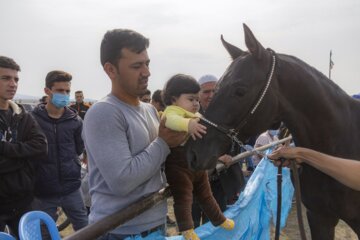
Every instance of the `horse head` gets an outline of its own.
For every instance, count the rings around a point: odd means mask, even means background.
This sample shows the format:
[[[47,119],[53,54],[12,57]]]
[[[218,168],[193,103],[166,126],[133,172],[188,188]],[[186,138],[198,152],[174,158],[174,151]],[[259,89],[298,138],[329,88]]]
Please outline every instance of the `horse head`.
[[[237,138],[242,141],[246,140],[249,137],[269,129],[274,129],[279,127],[280,121],[279,99],[277,98],[278,86],[276,71],[276,59],[275,54],[271,50],[265,49],[255,37],[249,28],[244,24],[245,41],[248,51],[244,51],[227,42],[221,37],[221,41],[233,60],[217,84],[216,91],[214,96],[204,116],[207,119],[224,129],[233,129],[237,134]],[[215,127],[207,125],[207,133],[200,139],[187,141],[187,156],[189,164],[193,169],[210,169],[215,167],[218,158],[229,150],[233,140],[226,134]],[[261,121],[261,119],[266,119],[266,121]]]

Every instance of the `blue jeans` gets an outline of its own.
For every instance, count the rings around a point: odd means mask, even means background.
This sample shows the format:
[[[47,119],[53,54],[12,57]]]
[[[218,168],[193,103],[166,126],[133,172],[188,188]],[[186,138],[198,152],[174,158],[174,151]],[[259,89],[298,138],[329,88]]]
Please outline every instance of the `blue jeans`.
[[[166,232],[166,226],[165,224],[155,228],[158,230],[153,230],[145,231],[140,234],[129,234],[125,235],[121,234],[107,233],[96,239],[99,240],[124,240],[127,238],[131,239],[136,237],[136,235],[140,235],[143,238],[155,232],[159,232],[160,235],[165,236]]]
[[[80,229],[88,225],[88,220],[87,211],[84,204],[80,190],[79,189],[69,194],[64,196],[44,198],[35,198],[33,205],[34,209],[43,211],[50,215],[56,223],[58,217],[57,212],[57,207],[61,207],[72,224],[75,231]]]

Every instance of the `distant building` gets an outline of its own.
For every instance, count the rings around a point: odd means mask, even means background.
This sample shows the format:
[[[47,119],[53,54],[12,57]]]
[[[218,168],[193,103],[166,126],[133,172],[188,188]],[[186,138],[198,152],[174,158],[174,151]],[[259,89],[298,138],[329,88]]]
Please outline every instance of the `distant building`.
[[[13,100],[17,103],[24,104],[28,104],[35,105],[39,103],[39,101],[40,97],[33,96],[20,94],[16,94]]]

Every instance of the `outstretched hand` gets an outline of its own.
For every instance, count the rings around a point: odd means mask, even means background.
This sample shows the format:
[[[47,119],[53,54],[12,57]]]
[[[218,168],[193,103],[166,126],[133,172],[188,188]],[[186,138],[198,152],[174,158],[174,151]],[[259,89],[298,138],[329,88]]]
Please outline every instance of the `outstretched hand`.
[[[285,160],[282,165],[283,166],[288,166],[290,165],[290,161],[296,161],[296,163],[300,163],[303,161],[297,156],[297,152],[296,148],[290,147],[284,147],[282,146],[274,151],[270,154],[266,156],[270,159],[273,160],[274,165],[279,166],[281,163],[281,158],[285,159]]]
[[[164,140],[170,148],[178,146],[186,140],[187,133],[185,132],[180,132],[172,130],[168,128],[167,129],[165,125],[166,119],[166,117],[165,117],[161,119],[159,127],[159,132],[158,136]]]

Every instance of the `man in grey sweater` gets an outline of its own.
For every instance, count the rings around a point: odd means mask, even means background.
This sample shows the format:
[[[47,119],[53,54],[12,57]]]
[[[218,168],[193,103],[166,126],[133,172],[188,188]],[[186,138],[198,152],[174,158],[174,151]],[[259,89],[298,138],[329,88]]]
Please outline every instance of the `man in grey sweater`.
[[[106,33],[101,44],[101,63],[112,84],[111,93],[90,108],[85,118],[83,134],[89,162],[89,181],[92,204],[89,219],[90,223],[96,222],[108,215],[125,208],[132,203],[157,191],[165,186],[166,180],[163,170],[165,160],[170,151],[169,147],[178,146],[185,138],[186,133],[177,133],[166,128],[163,122],[159,123],[159,119],[156,110],[151,104],[140,102],[138,97],[146,92],[148,83],[150,60],[147,53],[147,48],[149,44],[149,40],[135,31],[123,29],[115,29]],[[104,235],[99,239],[122,239],[126,237],[139,234],[143,237],[155,230],[160,230],[164,231],[167,211],[166,200],[164,202],[150,209],[110,232]]]

